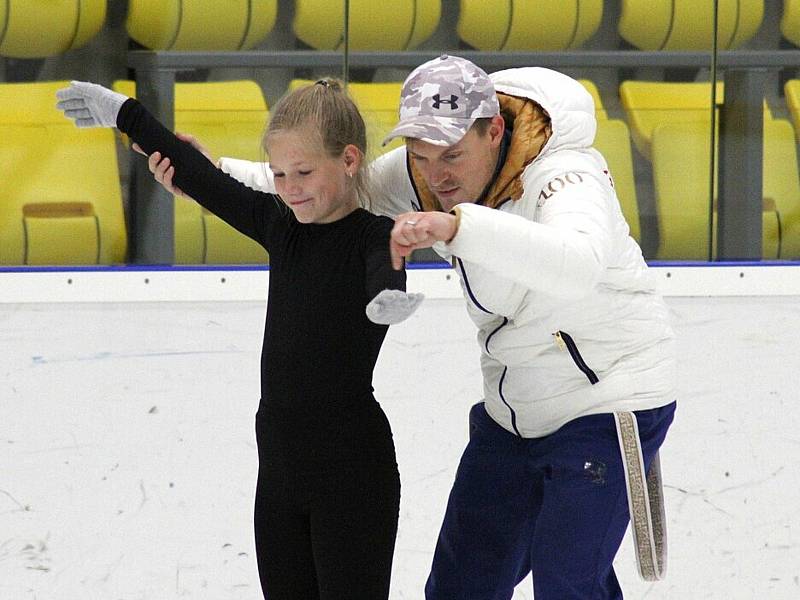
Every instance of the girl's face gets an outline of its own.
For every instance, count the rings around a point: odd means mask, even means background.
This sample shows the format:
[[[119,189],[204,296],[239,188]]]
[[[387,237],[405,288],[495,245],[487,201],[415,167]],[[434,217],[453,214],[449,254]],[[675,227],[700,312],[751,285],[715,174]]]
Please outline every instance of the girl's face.
[[[330,157],[324,150],[319,139],[302,130],[284,130],[270,134],[268,142],[269,161],[277,193],[292,211],[299,222],[323,224],[337,221],[352,212],[358,205],[349,173],[355,174],[360,162],[359,154],[354,146],[347,146],[341,157]]]

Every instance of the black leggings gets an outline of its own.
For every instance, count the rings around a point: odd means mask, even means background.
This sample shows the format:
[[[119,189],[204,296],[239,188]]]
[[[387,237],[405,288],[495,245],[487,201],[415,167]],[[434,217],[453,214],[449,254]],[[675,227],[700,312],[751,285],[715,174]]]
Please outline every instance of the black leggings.
[[[266,600],[388,600],[392,562],[399,514],[400,482],[389,432],[391,451],[365,456],[361,461],[344,463],[322,469],[310,469],[291,460],[284,460],[269,451],[268,445],[259,439],[259,469],[254,518],[256,548],[261,585]]]

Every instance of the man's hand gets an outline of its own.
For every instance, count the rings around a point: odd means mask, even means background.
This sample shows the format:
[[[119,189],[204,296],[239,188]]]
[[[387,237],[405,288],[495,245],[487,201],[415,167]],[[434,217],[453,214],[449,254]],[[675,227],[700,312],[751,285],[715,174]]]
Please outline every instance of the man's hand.
[[[390,250],[393,268],[399,270],[403,268],[403,259],[411,254],[412,250],[430,247],[438,241],[450,242],[457,232],[457,218],[452,214],[433,211],[435,212],[410,212],[401,214],[395,218],[395,224],[392,230],[390,240]]]
[[[148,157],[148,167],[157,182],[169,192],[174,195],[187,197],[178,187],[173,185],[172,181],[175,171],[169,159],[161,156],[160,152],[155,152]],[[196,138],[192,135],[176,132],[175,134],[180,140],[190,144],[204,155],[209,161],[214,162],[209,150]],[[147,157],[145,152],[134,142],[132,145],[133,150]]]

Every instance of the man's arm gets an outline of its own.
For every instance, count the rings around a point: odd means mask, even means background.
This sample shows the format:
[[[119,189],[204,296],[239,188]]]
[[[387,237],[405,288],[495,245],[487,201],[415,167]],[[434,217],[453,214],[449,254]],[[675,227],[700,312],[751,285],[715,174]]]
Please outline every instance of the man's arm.
[[[447,247],[450,252],[466,261],[478,264],[497,274],[517,282],[530,289],[542,291],[552,296],[567,299],[578,298],[592,291],[604,272],[609,241],[608,232],[602,225],[603,217],[596,224],[556,222],[546,224],[532,221],[520,216],[474,204],[463,204],[456,207],[459,222],[458,231]]]
[[[369,197],[365,207],[375,214],[393,218],[402,213],[419,210],[419,202],[408,171],[405,146],[401,146],[376,158],[370,163],[368,173],[368,183]]]
[[[434,213],[409,213],[398,216],[391,237],[392,264],[397,268],[412,250],[443,242],[447,252],[534,290],[540,290],[557,297],[576,298],[587,294],[602,276],[612,244],[611,219],[602,191],[593,182],[571,188],[542,206],[541,223],[522,216],[465,202],[455,207],[452,214]],[[532,198],[521,202],[536,202]]]
[[[260,162],[254,162],[235,158],[222,157],[218,162],[218,166],[226,173],[230,175],[252,189],[270,193],[276,193],[273,177],[268,163]]]
[[[364,202],[365,208],[375,214],[393,217],[404,212],[418,210],[419,203],[407,170],[405,148],[401,147],[382,155],[370,163],[368,179],[368,195]],[[250,161],[226,157],[221,157],[216,164],[223,171],[252,189],[269,193],[276,193],[272,174],[267,163]],[[148,165],[155,178],[167,191],[176,195],[185,195],[181,190],[175,187],[172,181],[175,171],[160,159],[150,155]],[[177,135],[184,135],[185,140],[203,152],[205,147],[195,138],[182,133]]]
[[[407,170],[405,147],[400,147],[378,157],[370,163],[368,173],[367,197],[364,201],[365,208],[374,214],[392,217],[407,211],[418,210],[418,201]],[[273,178],[267,163],[256,162],[224,157],[218,161],[218,165],[222,170],[254,190],[275,193]]]

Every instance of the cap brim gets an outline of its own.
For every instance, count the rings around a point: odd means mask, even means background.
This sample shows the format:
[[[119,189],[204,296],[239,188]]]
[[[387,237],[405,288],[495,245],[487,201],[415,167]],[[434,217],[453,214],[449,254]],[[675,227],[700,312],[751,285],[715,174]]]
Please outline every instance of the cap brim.
[[[473,118],[453,118],[419,115],[402,121],[383,139],[382,145],[384,146],[392,140],[399,137],[416,139],[439,146],[451,146],[459,142],[477,119]]]

